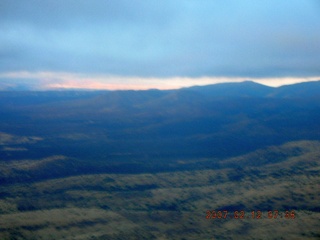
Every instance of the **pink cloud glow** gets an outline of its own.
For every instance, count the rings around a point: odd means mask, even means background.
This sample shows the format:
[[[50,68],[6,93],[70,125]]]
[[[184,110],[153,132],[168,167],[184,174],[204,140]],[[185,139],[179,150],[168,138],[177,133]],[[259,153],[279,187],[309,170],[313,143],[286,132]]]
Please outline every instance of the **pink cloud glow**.
[[[128,90],[130,89],[135,90],[158,89],[164,90],[167,89],[174,89],[198,85],[204,85],[229,82],[239,82],[247,80],[251,80],[266,85],[276,87],[278,86],[302,82],[319,80],[320,77],[308,77],[302,78],[294,77],[268,78],[220,77],[200,77],[196,78],[182,77],[160,78],[148,78],[98,75],[89,76],[84,74],[79,74],[59,72],[9,72],[0,74],[0,81],[1,83],[1,78],[10,80],[14,86],[15,81],[25,84],[30,84],[33,88],[38,90],[61,89],[78,89],[107,90]]]

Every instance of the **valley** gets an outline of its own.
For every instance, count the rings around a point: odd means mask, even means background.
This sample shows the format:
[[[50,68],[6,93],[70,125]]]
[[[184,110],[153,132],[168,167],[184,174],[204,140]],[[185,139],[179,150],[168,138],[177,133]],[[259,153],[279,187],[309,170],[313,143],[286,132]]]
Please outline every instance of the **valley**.
[[[151,90],[145,91],[112,91],[0,92],[0,239],[237,239],[320,239],[320,189],[320,105],[319,96],[315,90],[320,82],[272,88],[251,82],[244,82],[166,91]]]

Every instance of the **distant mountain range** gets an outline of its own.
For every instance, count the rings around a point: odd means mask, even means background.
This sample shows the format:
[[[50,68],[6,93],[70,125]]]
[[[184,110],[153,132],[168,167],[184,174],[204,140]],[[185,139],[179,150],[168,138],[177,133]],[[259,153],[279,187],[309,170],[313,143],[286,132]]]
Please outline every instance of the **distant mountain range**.
[[[281,144],[289,141],[304,140],[320,140],[320,81],[295,84],[275,88],[262,85],[254,82],[247,81],[239,83],[227,83],[204,86],[196,86],[177,90],[113,91],[4,91],[0,92],[0,132],[21,136],[34,136],[45,139],[37,144],[37,148],[22,146],[6,146],[6,149],[15,148],[29,148],[25,153],[2,151],[3,156],[14,158],[20,155],[25,155],[43,157],[47,151],[83,158],[110,159],[129,156],[133,158],[208,157],[227,157],[234,156],[275,144]]]
[[[226,97],[297,97],[318,97],[320,88],[320,81],[314,81],[298,83],[289,85],[285,85],[278,87],[272,87],[264,85],[248,80],[249,81],[238,82],[224,83],[220,83],[202,86],[195,86],[183,88],[176,90],[165,90],[161,91],[167,93],[171,92],[184,91],[189,91],[200,93],[205,96]],[[31,91],[39,91],[36,85],[29,86],[22,82],[19,82],[19,84],[9,84],[9,80],[5,81],[0,81],[0,92],[9,91],[16,91],[20,92]],[[75,89],[63,89],[51,90],[49,89],[44,92],[52,91],[67,92],[103,92],[108,90],[97,90]],[[112,92],[132,92],[135,90],[118,90],[116,91],[109,91]],[[150,89],[152,90],[141,90],[141,92],[155,92],[160,90]]]
[[[240,83],[228,83],[166,91],[155,90],[139,91],[0,91],[0,239],[195,239],[237,239],[241,237],[247,239],[267,238],[278,239],[319,239],[320,125],[320,82],[303,83],[274,88],[248,81]]]
[[[320,97],[320,81],[306,82],[288,85],[284,85],[279,87],[271,87],[256,83],[252,81],[243,81],[245,82],[233,83],[223,83],[204,86],[199,86],[188,88],[186,89],[198,92],[207,96],[213,96],[220,97],[218,96],[227,97],[276,97],[285,98],[316,97]]]
[[[252,81],[234,82],[213,84],[204,86],[196,86],[178,89],[179,90],[173,90],[165,91],[163,92],[188,91],[192,91],[207,95],[219,97],[287,97],[304,97],[319,96],[320,80],[319,81],[315,81],[298,83],[289,85],[285,85],[278,87],[271,87],[257,83]],[[16,84],[10,84],[10,80],[6,79],[0,81],[0,91],[37,91],[40,89],[36,84],[28,85],[21,81]],[[79,92],[96,91],[107,91],[105,90],[97,90],[75,89],[65,89],[51,90],[49,89],[45,91],[75,91]],[[152,91],[154,92],[156,90],[142,90],[142,92]],[[126,92],[121,90],[117,90],[120,92]]]

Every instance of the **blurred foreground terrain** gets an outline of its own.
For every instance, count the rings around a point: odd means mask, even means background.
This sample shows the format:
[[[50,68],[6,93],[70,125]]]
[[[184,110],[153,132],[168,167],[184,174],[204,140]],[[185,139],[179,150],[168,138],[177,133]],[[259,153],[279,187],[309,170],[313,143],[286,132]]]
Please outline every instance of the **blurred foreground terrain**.
[[[0,239],[320,239],[320,82],[310,82],[273,88],[249,82],[220,84],[166,91],[151,90],[145,91],[52,91],[44,92],[22,91],[0,91]]]

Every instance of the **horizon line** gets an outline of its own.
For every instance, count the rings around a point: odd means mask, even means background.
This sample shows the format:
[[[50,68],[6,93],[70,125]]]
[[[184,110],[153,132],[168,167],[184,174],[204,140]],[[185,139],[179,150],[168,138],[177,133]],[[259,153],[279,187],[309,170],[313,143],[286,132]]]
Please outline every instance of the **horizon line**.
[[[66,91],[70,90],[79,91],[96,91],[103,90],[110,91],[133,90],[175,90],[197,86],[202,86],[225,83],[237,83],[249,81],[271,87],[280,87],[285,85],[289,85],[306,82],[320,81],[320,76],[304,77],[267,77],[263,78],[247,77],[216,77],[212,76],[192,77],[168,77],[164,78],[158,77],[147,77],[125,76],[85,74],[62,72],[36,72],[20,71],[18,72],[10,72],[0,73],[0,91],[8,89],[19,91],[17,88],[28,91]]]

